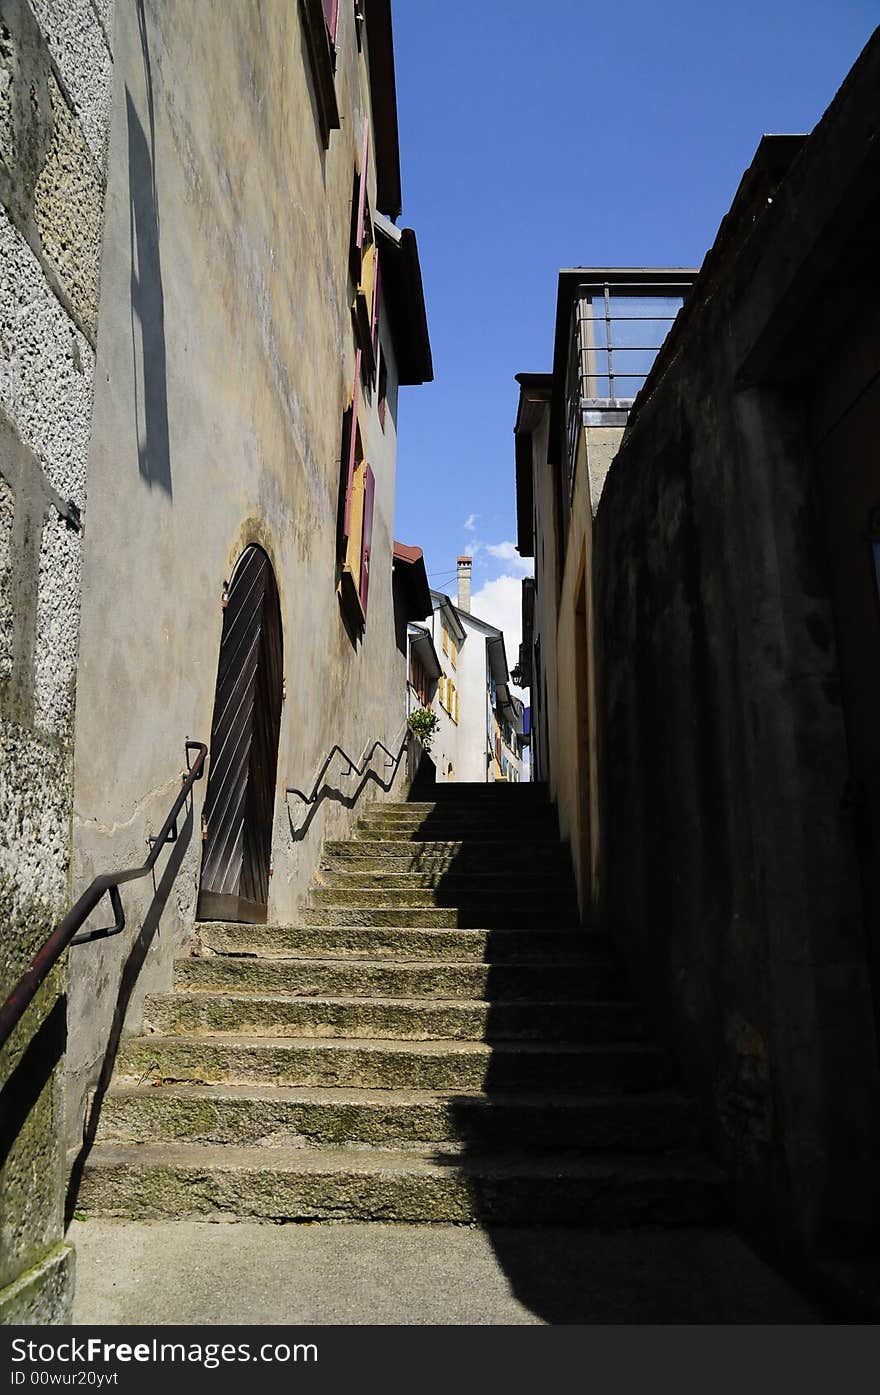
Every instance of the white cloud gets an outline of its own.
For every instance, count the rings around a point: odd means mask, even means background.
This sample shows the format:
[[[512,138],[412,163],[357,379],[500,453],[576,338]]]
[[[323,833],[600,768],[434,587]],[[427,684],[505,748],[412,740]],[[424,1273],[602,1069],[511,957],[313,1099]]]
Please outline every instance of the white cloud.
[[[477,517],[479,516],[472,512],[468,516],[463,525],[465,531],[471,533],[475,531]]]
[[[523,558],[519,554],[513,542],[506,540],[496,544],[486,544],[484,550],[492,557],[510,564],[514,571],[524,576],[532,574],[532,560]]]
[[[522,594],[521,577],[508,574],[504,574],[494,579],[487,581],[472,596],[471,610],[474,615],[503,631],[508,664],[509,668],[513,668],[518,660],[521,637],[521,614]],[[529,694],[512,685],[512,691],[528,705]]]

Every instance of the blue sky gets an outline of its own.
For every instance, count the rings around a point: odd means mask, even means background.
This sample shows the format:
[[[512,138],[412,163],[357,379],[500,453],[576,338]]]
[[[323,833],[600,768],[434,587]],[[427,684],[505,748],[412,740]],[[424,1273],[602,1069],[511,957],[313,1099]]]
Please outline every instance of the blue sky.
[[[435,383],[400,391],[396,537],[424,547],[431,583],[454,592],[453,570],[458,552],[474,551],[474,610],[506,629],[510,663],[515,662],[520,564],[514,550],[513,432],[518,372],[550,370],[557,270],[570,264],[699,266],[763,133],[808,131],[815,125],[880,19],[880,0],[740,0],[733,6],[694,0],[620,0],[598,4],[572,0],[396,0],[393,6],[404,206],[400,223],[417,231],[434,359]]]

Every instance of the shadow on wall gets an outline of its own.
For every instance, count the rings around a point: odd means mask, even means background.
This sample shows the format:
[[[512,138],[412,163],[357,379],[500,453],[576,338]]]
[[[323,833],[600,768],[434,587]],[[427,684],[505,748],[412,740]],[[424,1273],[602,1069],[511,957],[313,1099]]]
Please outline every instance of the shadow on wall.
[[[4,1166],[20,1138],[24,1135],[30,1121],[38,1118],[38,1103],[46,1088],[50,1088],[54,1072],[63,1059],[66,1046],[66,997],[60,995],[27,1046],[19,1061],[0,1091],[0,1170]]]
[[[172,483],[168,418],[164,297],[160,255],[160,225],[155,173],[155,125],[153,90],[143,0],[137,0],[138,21],[144,64],[150,130],[149,143],[127,87],[126,110],[128,141],[131,277],[130,290],[134,392],[140,475],[151,488],[156,486],[172,496]],[[140,327],[141,372],[139,376],[136,325]],[[142,401],[138,396],[139,380],[143,383]]]
[[[148,952],[159,927],[160,920],[190,843],[193,829],[193,803],[190,795],[185,819],[180,827],[169,858],[158,884],[154,884],[154,896],[122,968],[116,1004],[98,1080],[84,1120],[82,1145],[73,1165],[68,1186],[65,1213],[65,1226],[73,1219],[80,1182],[98,1129],[104,1097],[112,1077],[129,1004]],[[88,953],[88,945],[81,952]]]
[[[291,840],[295,843],[305,839],[314,820],[322,805],[329,800],[352,810],[369,784],[376,784],[385,794],[390,792],[399,773],[400,765],[399,759],[384,781],[377,771],[368,767],[360,777],[357,786],[347,792],[328,781],[322,781],[312,799],[308,801],[297,800],[297,806],[300,811],[308,809],[302,823],[297,823],[290,805],[290,796],[295,791],[287,790],[287,814]]]

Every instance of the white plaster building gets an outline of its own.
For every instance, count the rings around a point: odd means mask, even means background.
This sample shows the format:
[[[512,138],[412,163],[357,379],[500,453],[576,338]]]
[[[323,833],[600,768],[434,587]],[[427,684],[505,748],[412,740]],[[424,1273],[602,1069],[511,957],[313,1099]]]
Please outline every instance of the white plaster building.
[[[431,753],[436,765],[438,781],[491,782],[502,777],[502,768],[517,772],[511,778],[522,779],[521,745],[515,731],[522,731],[521,715],[510,692],[510,680],[503,631],[470,613],[471,557],[458,558],[458,605],[442,592],[432,591],[433,611],[429,624],[433,649],[441,666],[433,708],[440,718]],[[500,738],[503,728],[513,741],[505,745],[503,765]],[[520,745],[518,763],[513,749],[513,745]]]

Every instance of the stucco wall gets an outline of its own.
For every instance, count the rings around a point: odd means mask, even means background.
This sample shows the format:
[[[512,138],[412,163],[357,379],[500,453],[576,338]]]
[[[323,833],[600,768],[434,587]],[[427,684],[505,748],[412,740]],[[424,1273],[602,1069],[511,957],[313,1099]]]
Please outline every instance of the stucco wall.
[[[352,185],[367,98],[365,58],[355,45],[352,7],[341,7],[336,87],[342,122],[325,151],[318,129],[298,5],[281,0],[262,5],[230,0],[217,23],[188,0],[147,0],[119,11],[108,181],[76,738],[75,882],[82,886],[97,870],[140,862],[177,789],[185,737],[209,740],[222,618],[221,591],[245,545],[258,541],[270,556],[280,591],[287,698],[282,711],[269,918],[293,923],[314,874],[323,838],[346,836],[354,818],[352,780],[331,769],[336,794],[310,811],[282,794],[288,784],[308,789],[334,741],[358,758],[376,737],[390,744],[403,734],[406,660],[396,647],[391,589],[397,391],[393,347],[382,329],[390,380],[385,431],[372,404],[366,450],[377,479],[369,608],[364,639],[353,643],[342,621],[335,586],[341,423],[355,371],[347,276]],[[85,1091],[111,1064],[120,1029],[136,1029],[144,992],[170,986],[172,961],[191,939],[200,861],[201,785],[178,843],[160,861],[156,884],[136,883],[125,892],[129,926],[124,936],[81,950],[71,969],[70,1143],[78,1143]],[[368,782],[360,803],[382,792]]]
[[[618,426],[583,426],[579,435],[570,514],[564,552],[560,559],[557,523],[557,492],[554,466],[548,462],[549,406],[532,433],[533,482],[535,529],[534,546],[536,585],[534,632],[541,644],[540,688],[536,705],[536,738],[545,753],[547,769],[542,772],[558,810],[561,835],[570,848],[581,910],[586,920],[596,911],[600,894],[599,849],[600,819],[595,730],[595,684],[591,635],[593,606],[592,581],[593,519],[609,469],[623,433]]]
[[[103,173],[111,67],[112,0],[95,9],[85,0],[4,0],[0,17],[0,635],[0,917],[0,997],[5,998],[68,904],[74,701],[83,534],[67,522],[69,500],[85,512],[104,181]],[[62,1241],[64,1171],[60,1061],[65,1043],[64,965],[49,977],[0,1057],[0,1322],[59,1322],[69,1314],[73,1275],[72,1254]]]

